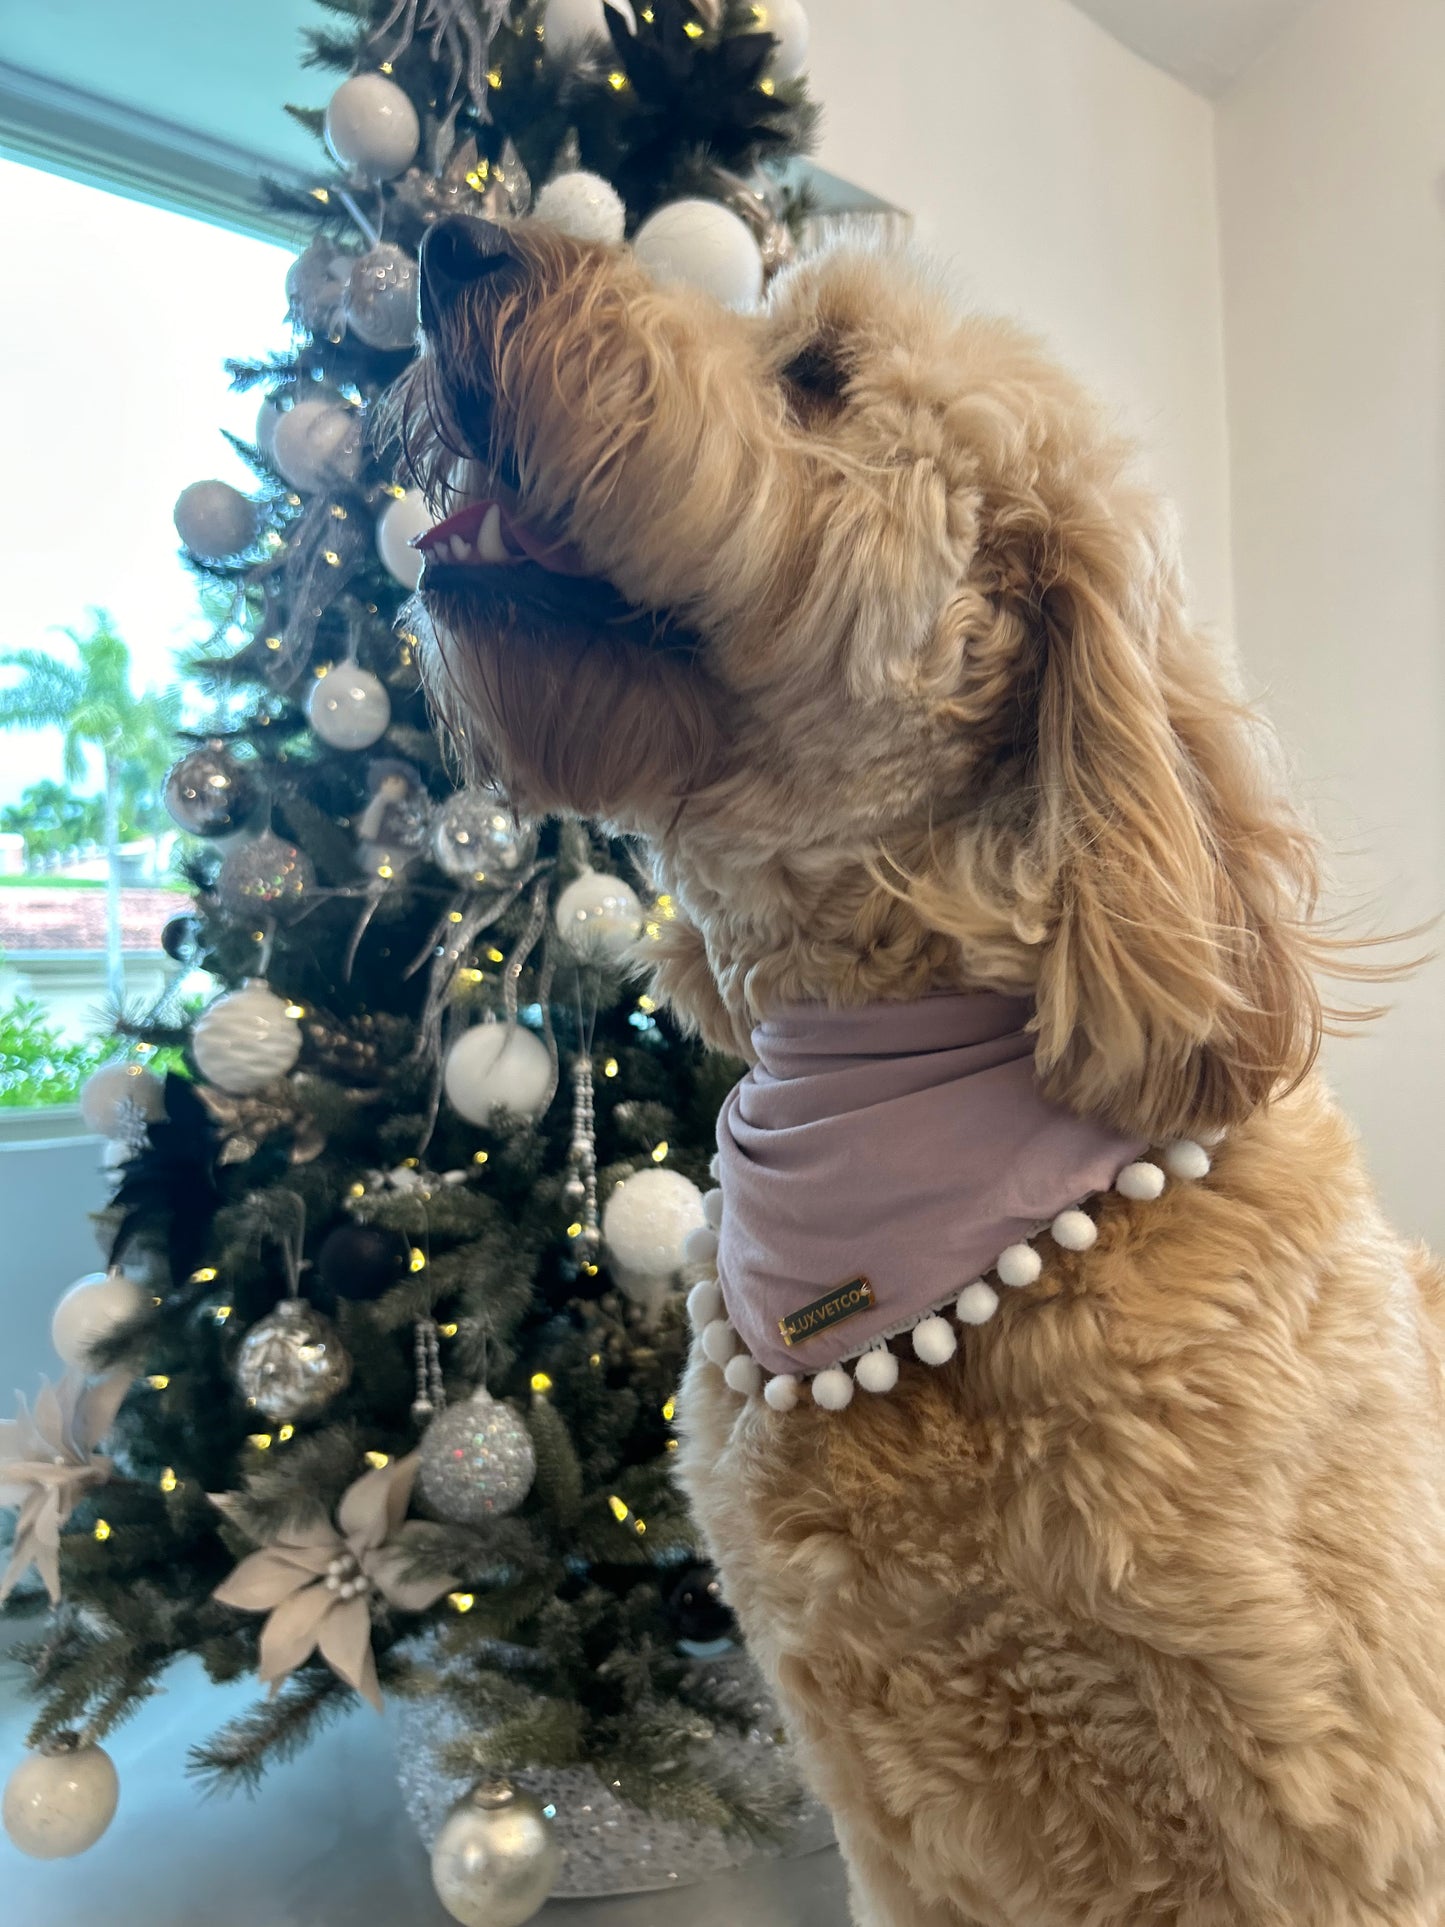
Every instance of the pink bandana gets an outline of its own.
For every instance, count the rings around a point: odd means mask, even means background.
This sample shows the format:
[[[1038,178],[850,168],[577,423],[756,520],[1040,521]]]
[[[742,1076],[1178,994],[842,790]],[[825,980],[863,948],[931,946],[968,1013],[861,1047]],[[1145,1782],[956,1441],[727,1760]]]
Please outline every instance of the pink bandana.
[[[718,1123],[721,1216],[717,1267],[728,1320],[752,1359],[769,1373],[810,1376],[918,1324],[1066,1209],[1110,1186],[1144,1147],[1046,1101],[1036,1086],[1029,1001],[980,992],[837,1010],[814,1004],[788,1008],[753,1030],[756,1065],[726,1099]]]

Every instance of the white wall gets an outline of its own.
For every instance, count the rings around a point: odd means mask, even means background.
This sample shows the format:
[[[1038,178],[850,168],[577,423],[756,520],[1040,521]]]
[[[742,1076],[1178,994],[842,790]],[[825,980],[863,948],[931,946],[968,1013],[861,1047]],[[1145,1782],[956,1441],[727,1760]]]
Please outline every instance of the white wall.
[[[1241,659],[1297,753],[1308,792],[1332,847],[1350,853],[1340,865],[1340,902],[1397,928],[1445,909],[1445,654],[1441,631],[1441,557],[1445,550],[1441,401],[1445,358],[1445,7],[1435,0],[1324,0],[1303,14],[1219,104],[1217,138],[1223,250],[1237,624]],[[1445,1087],[1445,965],[1437,963],[1391,995],[1397,1009],[1367,1037],[1330,1048],[1330,1076],[1359,1123],[1387,1204],[1403,1227],[1445,1248],[1445,1195],[1440,1108]]]
[[[1197,615],[1227,633],[1231,606],[1226,438],[1210,105],[1121,46],[1063,0],[807,0],[812,27],[811,81],[825,109],[820,164],[912,212],[922,245],[951,263],[960,294],[971,306],[1014,315],[1047,337],[1066,362],[1116,404],[1146,447],[1152,474],[1178,505]]]

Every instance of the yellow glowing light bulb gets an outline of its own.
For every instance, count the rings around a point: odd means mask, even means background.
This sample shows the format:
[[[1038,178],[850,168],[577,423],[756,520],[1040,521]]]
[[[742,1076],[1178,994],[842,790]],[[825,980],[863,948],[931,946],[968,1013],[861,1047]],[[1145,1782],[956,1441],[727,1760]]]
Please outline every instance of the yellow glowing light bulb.
[[[486,78],[489,86],[495,90],[501,88],[503,81],[503,77],[499,69],[495,68],[488,70]]]
[[[644,994],[637,999],[637,1008],[643,1012],[650,1014],[658,1008],[655,1001],[650,995]]]
[[[494,948],[489,948],[485,953],[488,960],[493,963],[501,963],[505,961],[504,954],[501,950]]]
[[[759,82],[759,90],[770,97],[776,94],[776,82],[770,77],[765,76]]]
[[[703,37],[704,28],[698,21],[686,21],[684,25],[684,32],[690,38],[695,39]]]
[[[212,1314],[214,1322],[218,1324],[225,1324],[233,1314],[233,1306],[226,1304],[215,1307]]]
[[[590,1355],[589,1362],[592,1367],[596,1368],[600,1367],[602,1361],[600,1353],[594,1353]]]
[[[580,1236],[583,1228],[580,1221],[574,1221],[568,1225],[566,1234],[569,1239],[574,1239]]]
[[[391,1462],[390,1455],[379,1451],[371,1450],[364,1454],[366,1461],[373,1469],[380,1470]]]
[[[544,1394],[552,1389],[553,1381],[547,1373],[540,1371],[533,1374],[530,1381],[531,1390],[538,1394]]]
[[[359,1198],[365,1195],[366,1188],[364,1182],[360,1181],[354,1181],[349,1188],[349,1195],[354,1198]]]
[[[454,910],[448,913],[448,921],[455,924],[460,924],[463,920],[463,913],[457,910]]]
[[[453,1320],[437,1326],[441,1337],[453,1338],[458,1334],[459,1324]]]
[[[620,92],[626,89],[628,83],[626,74],[619,70],[613,70],[608,73],[607,79],[609,86],[616,92]]]
[[[604,1077],[611,1078],[617,1077],[619,1070],[618,1060],[610,1057],[606,1061],[603,1068]]]
[[[661,1408],[662,1415],[666,1421],[670,1423],[675,1418],[676,1408],[675,1400],[670,1397]]]
[[[218,1275],[215,1267],[206,1266],[198,1269],[190,1275],[190,1282],[199,1283],[212,1282]]]
[[[146,1382],[150,1388],[157,1391],[166,1389],[170,1382],[169,1375],[157,1373],[148,1376]]]
[[[98,1541],[105,1542],[112,1534],[112,1526],[103,1518],[97,1520],[93,1529],[93,1536]]]
[[[479,1150],[473,1154],[473,1162],[479,1166],[487,1163],[489,1158],[489,1153],[485,1150]]]
[[[457,1591],[447,1595],[449,1605],[459,1614],[464,1614],[470,1611],[475,1604],[475,1595],[469,1592]]]
[[[168,1493],[175,1491],[179,1482],[173,1468],[165,1466],[159,1480],[159,1487],[163,1492]]]
[[[666,1160],[669,1153],[669,1143],[664,1139],[654,1146],[651,1156],[654,1163],[660,1163]]]
[[[620,1523],[625,1521],[629,1515],[629,1507],[616,1495],[610,1495],[607,1501],[615,1519]]]
[[[426,1268],[427,1260],[425,1255],[419,1247],[412,1246],[409,1252],[409,1270],[413,1273],[418,1273]]]
[[[272,1435],[268,1433],[248,1434],[248,1442],[259,1450],[269,1450],[272,1444]]]
[[[294,1425],[285,1422],[279,1429],[276,1436],[279,1443],[288,1442],[294,1435]]]

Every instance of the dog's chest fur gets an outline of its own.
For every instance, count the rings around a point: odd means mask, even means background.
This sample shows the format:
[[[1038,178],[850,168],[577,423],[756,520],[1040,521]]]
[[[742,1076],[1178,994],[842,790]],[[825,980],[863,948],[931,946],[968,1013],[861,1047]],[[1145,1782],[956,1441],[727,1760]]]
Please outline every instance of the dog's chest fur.
[[[900,1882],[894,1909],[857,1916],[879,1927],[1122,1927],[1145,1922],[1439,1925],[1445,1903],[1445,1418],[1440,1367],[1440,1284],[1382,1227],[1345,1127],[1316,1085],[1239,1131],[1204,1188],[1184,1188],[1143,1209],[1110,1199],[1092,1252],[1055,1257],[1039,1286],[1015,1297],[942,1370],[907,1364],[896,1394],[832,1415],[803,1408],[781,1417],[729,1393],[716,1369],[696,1357],[682,1399],[684,1479],[753,1649],[775,1682],[865,1894]]]

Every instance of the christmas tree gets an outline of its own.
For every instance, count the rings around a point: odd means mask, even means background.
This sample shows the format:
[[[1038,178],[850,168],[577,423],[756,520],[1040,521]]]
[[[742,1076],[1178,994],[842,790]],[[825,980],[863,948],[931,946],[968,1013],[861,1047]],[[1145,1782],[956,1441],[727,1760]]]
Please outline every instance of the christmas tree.
[[[727,1626],[669,1477],[671,1399],[684,1348],[685,1254],[710,1247],[704,1192],[717,1104],[738,1070],[679,1035],[625,974],[671,906],[643,901],[628,850],[581,825],[521,822],[503,795],[457,785],[426,708],[403,615],[429,507],[378,430],[382,398],[415,355],[418,248],[432,222],[454,212],[550,220],[746,302],[789,252],[796,209],[769,168],[807,144],[802,8],[677,0],[604,8],[600,0],[325,0],[336,30],[310,34],[310,63],[346,75],[323,113],[295,109],[333,156],[314,182],[265,190],[311,234],[288,279],[293,349],[229,371],[260,398],[252,496],[206,480],[178,500],[177,529],[221,622],[196,674],[215,695],[217,727],[190,740],[167,783],[197,901],[164,932],[168,952],[218,979],[218,995],[188,1023],[163,1009],[124,1021],[129,1053],[86,1085],[86,1118],[118,1141],[111,1269],[72,1288],[54,1322],[67,1377],[0,1434],[0,1500],[19,1509],[5,1590],[52,1613],[28,1654],[41,1704],[16,1825],[70,1852],[97,1836],[115,1801],[101,1740],[188,1653],[219,1683],[256,1673],[271,1696],[193,1750],[196,1771],[221,1783],[249,1783],[358,1695],[409,1694],[447,1709],[442,1765],[464,1784],[586,1771],[640,1809],[711,1828],[776,1829],[793,1797],[782,1755],[723,1735],[756,1724],[756,1691],[699,1659]],[[535,1905],[554,1883],[555,1844],[519,1787],[485,1785],[460,1818],[483,1831],[498,1812],[533,1827]],[[158,1078],[146,1056],[184,1051],[186,1072]],[[72,1810],[45,1778],[63,1745]]]

